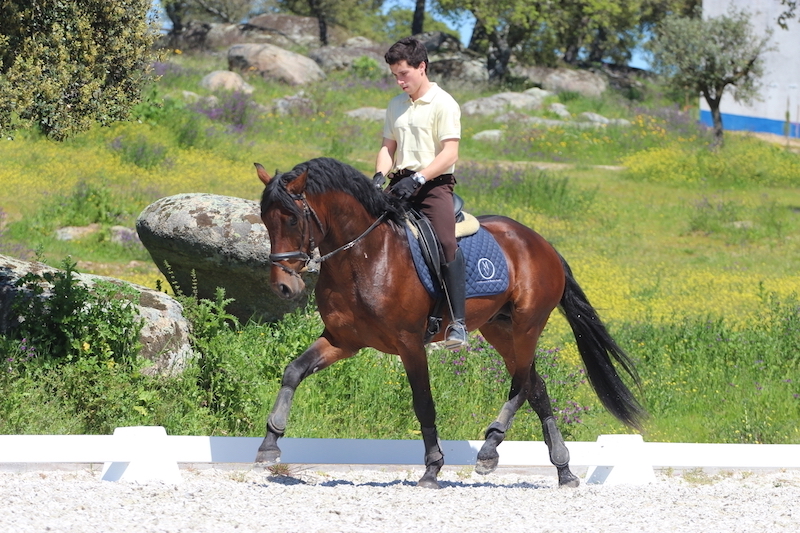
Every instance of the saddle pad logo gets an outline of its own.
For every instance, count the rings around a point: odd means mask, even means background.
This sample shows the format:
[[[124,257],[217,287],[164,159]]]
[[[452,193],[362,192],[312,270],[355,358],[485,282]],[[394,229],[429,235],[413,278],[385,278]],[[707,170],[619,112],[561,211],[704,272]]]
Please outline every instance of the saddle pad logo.
[[[479,259],[477,265],[477,269],[479,274],[483,280],[493,280],[495,277],[496,269],[494,263],[488,258],[484,257]]]

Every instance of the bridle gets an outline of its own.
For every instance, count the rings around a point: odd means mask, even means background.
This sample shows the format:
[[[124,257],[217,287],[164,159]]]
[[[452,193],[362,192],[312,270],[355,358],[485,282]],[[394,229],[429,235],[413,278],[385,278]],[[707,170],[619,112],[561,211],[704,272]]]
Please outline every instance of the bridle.
[[[316,253],[316,245],[310,223],[312,219],[324,234],[324,227],[316,212],[308,203],[305,192],[298,194],[292,194],[287,192],[293,200],[301,202],[307,235],[307,252],[300,250],[276,253],[271,253],[268,257],[272,265],[279,267],[288,274],[299,277],[301,273],[310,272],[318,272],[321,264],[339,252],[347,250],[354,246],[376,228],[388,216],[386,211],[377,219],[360,235],[351,241],[323,256]],[[304,265],[298,270],[293,270],[280,262],[284,261],[303,261]]]

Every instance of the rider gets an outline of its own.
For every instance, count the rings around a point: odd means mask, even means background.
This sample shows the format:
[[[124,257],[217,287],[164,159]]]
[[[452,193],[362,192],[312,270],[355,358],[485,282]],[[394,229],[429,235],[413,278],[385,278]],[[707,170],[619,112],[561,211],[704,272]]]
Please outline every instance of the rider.
[[[383,142],[376,159],[375,183],[382,183],[384,174],[390,178],[389,192],[403,199],[408,199],[413,207],[429,219],[442,247],[445,263],[443,267],[445,291],[450,303],[452,320],[446,331],[445,346],[456,351],[467,344],[467,332],[465,324],[465,266],[463,256],[456,242],[453,191],[456,182],[453,173],[457,159],[461,134],[460,107],[453,97],[427,77],[428,61],[427,50],[419,40],[409,37],[401,40],[390,47],[384,57],[403,93],[389,101],[383,133]]]

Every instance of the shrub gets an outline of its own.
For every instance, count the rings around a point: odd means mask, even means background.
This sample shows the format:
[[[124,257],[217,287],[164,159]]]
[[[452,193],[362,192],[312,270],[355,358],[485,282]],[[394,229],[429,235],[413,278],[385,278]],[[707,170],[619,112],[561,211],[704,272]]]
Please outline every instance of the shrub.
[[[373,80],[377,80],[383,77],[384,73],[376,60],[368,56],[362,56],[353,61],[351,68],[355,76],[361,79]]]
[[[75,278],[75,263],[68,258],[63,261],[63,270],[41,274],[28,273],[16,282],[20,292],[12,304],[13,316],[19,317],[18,323],[11,333],[20,341],[20,348],[47,364],[58,364],[85,359],[131,364],[136,361],[140,347],[139,335],[143,322],[137,316],[132,300],[137,291],[124,286],[101,281],[90,289]]]
[[[696,185],[729,186],[749,187],[754,186],[800,186],[800,156],[775,145],[747,136],[730,136],[723,148],[713,151],[700,147],[692,147],[675,144],[653,148],[624,157],[621,162],[627,167],[625,175],[629,180]]]
[[[139,101],[141,89],[148,78],[147,71],[153,57],[151,48],[156,36],[146,19],[151,0],[124,0],[113,2],[102,0],[44,0],[33,3],[26,0],[5,1],[0,11],[0,34],[6,41],[0,49],[0,132],[6,134],[14,130],[17,123],[35,126],[52,139],[63,140],[89,128],[96,121],[106,125],[128,117],[131,107]]]

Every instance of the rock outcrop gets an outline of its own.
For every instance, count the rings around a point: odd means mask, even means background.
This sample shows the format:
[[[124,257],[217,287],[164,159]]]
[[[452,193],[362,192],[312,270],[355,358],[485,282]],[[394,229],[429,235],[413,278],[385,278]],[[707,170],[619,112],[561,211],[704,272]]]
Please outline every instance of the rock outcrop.
[[[226,309],[244,323],[251,318],[262,321],[274,321],[308,301],[289,301],[281,299],[270,290],[270,244],[266,229],[260,218],[260,209],[257,202],[232,197],[198,193],[189,193],[162,198],[149,206],[138,216],[137,227],[139,237],[158,267],[177,292],[190,295],[196,287],[197,297],[214,300],[217,287],[225,288],[226,297],[235,299]],[[312,293],[317,277],[309,274],[306,280],[308,293]]]
[[[278,81],[294,85],[303,85],[324,79],[326,75],[315,61],[307,57],[278,47],[270,44],[258,44],[249,43],[235,45],[230,48],[227,57],[230,71],[253,72],[268,80]]]

